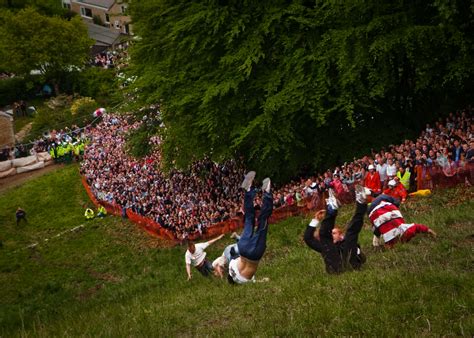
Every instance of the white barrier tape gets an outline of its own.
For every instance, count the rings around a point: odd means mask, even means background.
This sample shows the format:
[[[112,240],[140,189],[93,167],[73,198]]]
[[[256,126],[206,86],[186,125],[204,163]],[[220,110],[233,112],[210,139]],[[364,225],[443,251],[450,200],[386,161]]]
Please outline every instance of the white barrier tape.
[[[42,242],[47,242],[50,240],[61,237],[62,236],[69,233],[74,232],[80,229],[85,228],[85,224],[81,224],[81,225],[75,227],[71,229],[66,230],[59,233],[50,238],[43,239]],[[22,249],[19,249],[13,252],[14,253],[15,253],[21,250],[31,249],[36,247],[40,245],[40,242],[35,242],[37,243],[33,243],[27,246]]]

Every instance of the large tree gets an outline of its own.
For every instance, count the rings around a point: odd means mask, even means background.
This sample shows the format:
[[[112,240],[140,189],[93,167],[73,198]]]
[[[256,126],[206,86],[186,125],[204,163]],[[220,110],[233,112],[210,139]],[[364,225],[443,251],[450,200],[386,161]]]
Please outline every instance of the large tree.
[[[83,67],[88,57],[93,40],[88,39],[87,28],[78,16],[68,20],[55,16],[51,17],[43,15],[33,8],[26,8],[15,13],[4,10],[0,16],[2,23],[0,27],[0,68],[21,75],[26,75],[35,70],[39,71],[50,81],[54,84],[56,93],[59,89],[59,82],[66,72],[78,67]]]
[[[288,176],[303,168],[312,168],[344,160],[356,152],[394,140],[432,116],[433,108],[449,101],[455,93],[465,93],[472,89],[474,51],[473,6],[465,1],[399,1],[387,3],[374,0],[362,2],[341,1],[226,0],[202,1],[170,0],[143,0],[130,3],[135,32],[140,37],[132,51],[133,68],[138,76],[136,83],[139,98],[148,102],[161,102],[165,128],[164,154],[170,163],[183,164],[210,153],[216,160],[243,155],[248,164],[268,174]]]

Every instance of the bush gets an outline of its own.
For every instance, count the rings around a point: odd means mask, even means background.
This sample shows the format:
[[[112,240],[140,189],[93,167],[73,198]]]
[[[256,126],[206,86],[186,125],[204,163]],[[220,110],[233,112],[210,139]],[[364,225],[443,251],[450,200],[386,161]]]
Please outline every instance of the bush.
[[[98,108],[98,104],[95,100],[90,97],[83,97],[75,100],[72,105],[70,109],[73,116],[82,116],[88,114],[86,113],[91,113],[91,114]]]
[[[1,80],[0,81],[0,106],[8,105],[18,100],[27,98],[27,83],[23,78],[17,77]]]
[[[78,91],[81,96],[86,96],[95,98],[97,100],[105,99],[105,100],[109,99],[113,95],[116,90],[115,75],[115,71],[112,69],[105,69],[98,67],[85,68],[79,75],[78,82]]]

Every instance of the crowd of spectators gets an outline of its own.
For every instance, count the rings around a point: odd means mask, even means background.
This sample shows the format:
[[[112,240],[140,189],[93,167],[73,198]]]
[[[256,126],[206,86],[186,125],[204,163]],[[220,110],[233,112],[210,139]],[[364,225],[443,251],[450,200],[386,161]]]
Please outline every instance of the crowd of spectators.
[[[415,141],[405,140],[402,144],[389,146],[371,154],[318,174],[312,177],[303,179],[297,182],[292,182],[282,188],[275,201],[276,206],[292,205],[309,196],[323,193],[332,187],[338,196],[353,189],[354,183],[360,183],[370,190],[373,196],[383,193],[392,195],[404,201],[410,192],[433,188],[433,177],[437,176],[443,178],[456,177],[459,183],[469,185],[473,184],[472,170],[474,163],[474,122],[472,118],[472,108],[468,108],[451,114],[444,119],[439,119],[433,126],[428,124]]]
[[[103,119],[90,133],[91,141],[85,152],[84,159],[81,165],[81,172],[85,177],[95,196],[100,200],[120,206],[124,212],[128,209],[152,219],[163,227],[171,230],[178,239],[183,239],[196,232],[203,233],[211,224],[220,222],[236,215],[240,209],[240,194],[238,188],[240,181],[244,174],[244,168],[234,161],[218,164],[208,159],[195,162],[187,172],[174,170],[166,175],[160,169],[161,159],[159,147],[160,139],[154,136],[150,141],[155,147],[151,154],[142,159],[134,159],[125,154],[126,134],[139,127],[142,121],[136,122],[126,116],[104,115]]]
[[[128,67],[128,51],[126,47],[115,50],[108,50],[95,55],[92,61],[92,65],[97,67],[101,67],[107,69],[113,69],[111,68],[122,69]]]
[[[151,154],[140,160],[129,157],[124,150],[126,133],[139,127],[144,120],[136,122],[129,116],[105,115],[102,122],[90,131],[91,142],[87,149],[80,169],[98,199],[120,206],[123,211],[130,209],[139,214],[150,218],[174,233],[179,240],[197,232],[202,233],[210,225],[238,215],[241,211],[239,185],[245,171],[242,166],[234,161],[218,164],[207,159],[194,163],[187,172],[172,170],[167,177],[160,169],[161,160],[159,147],[160,139],[156,137],[149,140],[156,148]],[[472,184],[472,178],[466,168],[474,162],[474,129],[471,109],[466,109],[426,127],[416,141],[405,140],[401,145],[393,145],[371,154],[313,176],[290,182],[275,191],[274,207],[297,205],[304,206],[310,196],[319,196],[331,187],[339,196],[352,190],[355,183],[360,183],[371,190],[373,196],[383,193],[391,194],[404,201],[408,192],[433,188],[432,177],[438,174],[448,177],[467,172],[463,177],[466,184]]]

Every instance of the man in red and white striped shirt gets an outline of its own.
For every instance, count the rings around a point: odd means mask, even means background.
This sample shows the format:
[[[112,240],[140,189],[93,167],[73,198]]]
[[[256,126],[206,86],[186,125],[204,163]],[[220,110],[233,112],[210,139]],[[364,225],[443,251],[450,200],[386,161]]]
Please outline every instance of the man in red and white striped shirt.
[[[369,218],[373,226],[373,231],[376,237],[382,237],[385,243],[385,246],[390,248],[399,241],[404,242],[408,242],[418,233],[428,233],[435,237],[436,233],[428,227],[422,224],[412,223],[406,223],[398,207],[400,202],[391,196],[385,195],[381,195],[373,201],[368,209]]]

